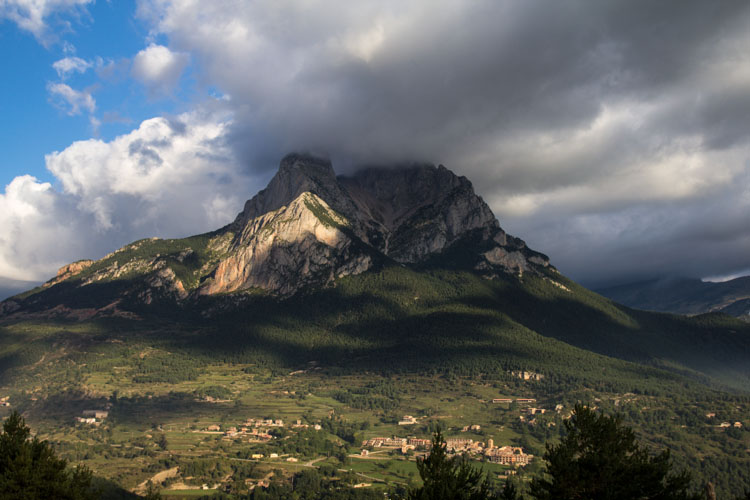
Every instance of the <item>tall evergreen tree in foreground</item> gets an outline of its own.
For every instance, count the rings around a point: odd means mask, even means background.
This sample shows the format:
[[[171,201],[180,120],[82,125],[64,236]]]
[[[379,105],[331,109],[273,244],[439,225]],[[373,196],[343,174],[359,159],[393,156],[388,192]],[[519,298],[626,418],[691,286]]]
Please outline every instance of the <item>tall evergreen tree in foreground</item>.
[[[48,499],[65,500],[86,500],[93,499],[94,495],[90,488],[92,477],[91,471],[84,466],[68,469],[66,460],[58,458],[48,442],[39,440],[35,437],[31,438],[29,428],[18,412],[13,411],[3,425],[3,431],[0,435],[0,499],[27,500]]]
[[[688,472],[673,473],[668,449],[655,456],[651,456],[646,449],[640,446],[632,429],[623,426],[619,416],[612,417],[599,414],[584,406],[576,405],[571,419],[565,423],[567,434],[557,446],[548,444],[544,457],[547,464],[547,477],[534,479],[531,484],[531,495],[538,500],[631,500],[635,499],[650,500],[684,500],[701,499],[700,495],[690,493],[691,478]]]
[[[501,498],[495,495],[488,478],[483,476],[482,471],[475,468],[463,457],[459,456],[447,457],[447,446],[440,429],[434,433],[431,452],[426,458],[417,460],[417,468],[424,483],[422,487],[410,491],[407,499],[412,500],[489,500]]]

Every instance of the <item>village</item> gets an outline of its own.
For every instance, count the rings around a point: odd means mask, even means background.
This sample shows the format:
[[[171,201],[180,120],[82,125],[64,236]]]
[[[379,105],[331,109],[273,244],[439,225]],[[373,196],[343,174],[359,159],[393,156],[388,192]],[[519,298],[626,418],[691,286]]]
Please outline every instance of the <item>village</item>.
[[[521,447],[504,446],[500,447],[495,447],[493,439],[488,439],[486,443],[467,438],[447,438],[445,442],[447,451],[451,454],[466,454],[475,458],[483,458],[489,462],[513,466],[524,466],[529,464],[533,458],[533,455],[525,453]],[[413,437],[405,438],[394,437],[375,437],[362,442],[361,456],[370,457],[373,449],[385,449],[398,450],[405,455],[412,451],[430,451],[433,440]]]
[[[515,437],[517,431],[550,435],[552,427],[558,427],[572,416],[573,410],[570,406],[531,397],[510,397],[500,394],[476,398],[484,405],[481,413],[462,415],[407,414],[381,415],[379,421],[371,420],[380,431],[363,426],[347,436],[337,433],[338,426],[352,424],[349,420],[336,415],[333,408],[313,419],[309,415],[298,418],[299,414],[269,412],[261,418],[240,415],[230,420],[198,420],[180,429],[158,427],[163,440],[170,443],[159,450],[152,444],[154,450],[165,455],[180,455],[179,443],[185,440],[180,434],[192,434],[195,443],[211,443],[227,451],[241,449],[241,454],[229,460],[253,462],[264,471],[273,469],[295,471],[326,466],[344,472],[348,471],[366,482],[356,484],[357,488],[372,486],[385,471],[401,475],[399,480],[408,480],[409,466],[413,469],[415,461],[430,455],[433,444],[432,431],[441,424],[448,456],[463,456],[473,461],[481,462],[501,480],[514,475],[525,476],[540,466],[540,449],[533,440],[522,440]],[[106,404],[96,409],[83,410],[75,419],[79,425],[94,427],[106,425],[113,409]],[[728,420],[712,408],[708,408],[700,414],[706,418],[704,425],[723,431],[742,428],[743,423]],[[261,478],[246,478],[246,487],[269,486],[270,472]],[[338,451],[334,458],[320,443],[333,443]],[[297,442],[317,441],[315,447],[299,449]],[[193,484],[175,479],[174,488],[190,488]],[[198,487],[202,489],[217,489],[221,483],[206,483]],[[617,408],[629,395],[613,398],[612,403]],[[495,412],[498,417],[491,422],[482,417],[489,412]],[[594,397],[592,409],[608,403]],[[531,377],[528,371],[518,377]]]

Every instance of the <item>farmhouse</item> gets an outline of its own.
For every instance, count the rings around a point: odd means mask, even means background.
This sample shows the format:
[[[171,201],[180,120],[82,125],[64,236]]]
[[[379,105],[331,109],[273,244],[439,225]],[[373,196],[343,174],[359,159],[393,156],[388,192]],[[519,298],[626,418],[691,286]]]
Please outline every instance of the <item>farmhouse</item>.
[[[100,410],[84,410],[82,413],[83,416],[88,417],[93,417],[97,419],[106,419],[108,416],[108,411]]]
[[[403,438],[399,438],[395,437],[390,438],[382,437],[377,437],[369,439],[370,440],[363,441],[362,446],[365,447],[388,447],[399,448],[407,444],[407,439]]]
[[[447,450],[452,451],[458,451],[465,450],[469,448],[474,447],[474,443],[473,439],[455,438],[446,439],[446,446]]]
[[[407,444],[416,448],[420,448],[427,449],[431,448],[432,444],[431,440],[427,439],[411,438],[407,438]]]
[[[499,448],[493,448],[485,450],[485,455],[490,462],[499,463],[505,465],[516,465],[523,466],[528,464],[534,456],[532,455],[524,453],[522,448],[518,447],[504,446]]]
[[[398,425],[412,425],[417,424],[417,419],[414,417],[409,415],[405,415],[398,423]]]

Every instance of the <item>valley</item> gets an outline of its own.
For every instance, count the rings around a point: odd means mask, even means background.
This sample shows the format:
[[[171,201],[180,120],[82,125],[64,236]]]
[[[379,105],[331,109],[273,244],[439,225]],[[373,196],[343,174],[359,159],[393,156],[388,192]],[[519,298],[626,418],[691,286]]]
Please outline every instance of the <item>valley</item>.
[[[468,180],[441,166],[419,165],[402,169],[367,169],[351,177],[337,177],[328,161],[301,155],[288,155],[267,188],[248,201],[233,223],[212,232],[181,239],[141,239],[97,260],[82,260],[63,266],[49,282],[0,303],[0,412],[21,411],[39,437],[49,440],[62,457],[89,466],[110,491],[108,498],[129,498],[158,490],[166,499],[258,492],[258,498],[287,498],[294,484],[311,495],[323,487],[349,498],[379,498],[420,485],[415,461],[437,428],[498,486],[511,475],[524,492],[531,478],[543,475],[545,447],[558,441],[575,404],[581,403],[607,414],[619,414],[651,451],[670,449],[675,467],[692,472],[696,490],[711,482],[720,498],[736,498],[750,488],[750,323],[718,312],[689,317],[630,309],[582,287],[559,272],[546,257],[504,231]]]
[[[416,272],[397,267],[340,280],[336,287],[279,302],[251,294],[240,308],[207,320],[175,307],[139,312],[139,319],[112,317],[76,321],[68,317],[19,319],[2,322],[2,395],[29,418],[29,422],[67,458],[89,465],[98,474],[136,492],[147,479],[177,467],[179,472],[158,485],[166,498],[185,498],[218,491],[246,491],[272,474],[278,479],[313,467],[350,484],[370,484],[369,489],[393,489],[418,482],[414,460],[420,450],[402,454],[400,448],[370,448],[372,455],[362,456],[362,441],[378,437],[429,438],[438,424],[446,430],[446,436],[521,448],[534,457],[529,465],[518,468],[490,463],[481,453],[474,458],[499,483],[511,470],[522,483],[542,471],[545,442],[555,441],[573,404],[581,401],[611,414],[620,413],[650,447],[671,449],[676,465],[689,468],[698,481],[712,481],[723,496],[740,494],[750,465],[750,398],[744,390],[747,366],[730,367],[731,354],[721,351],[675,349],[666,335],[650,339],[642,323],[650,316],[620,307],[558,276],[563,288],[541,277],[510,278],[489,281],[470,273],[435,269]],[[680,336],[713,328],[718,336],[731,326],[733,341],[746,348],[748,324],[726,317],[700,320],[659,315],[659,323],[682,327]],[[524,294],[547,304],[545,322],[501,305]],[[575,348],[577,328],[602,324],[602,341]],[[282,420],[283,427],[260,427],[262,438],[240,430],[249,419]],[[108,412],[96,425],[75,422],[88,409]],[[640,344],[613,344],[618,325]],[[569,316],[571,294],[577,296],[586,315]],[[398,425],[404,415],[415,416],[416,425]],[[544,414],[528,415],[528,407],[545,409]],[[521,405],[515,400],[532,398],[537,402]],[[659,353],[647,359],[644,352]]]

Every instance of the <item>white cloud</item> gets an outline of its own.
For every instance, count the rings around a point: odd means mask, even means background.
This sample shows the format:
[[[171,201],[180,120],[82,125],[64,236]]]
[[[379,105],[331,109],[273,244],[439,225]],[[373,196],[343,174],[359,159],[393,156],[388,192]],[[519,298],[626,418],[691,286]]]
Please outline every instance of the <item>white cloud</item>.
[[[93,114],[97,106],[95,100],[89,92],[85,91],[78,91],[63,83],[50,83],[46,86],[48,91],[55,100],[53,102],[62,109],[64,109],[68,115],[72,116],[80,114],[82,110]]]
[[[65,79],[72,72],[83,73],[94,65],[90,62],[74,56],[72,57],[66,57],[55,62],[52,65],[60,78]]]
[[[46,155],[47,167],[60,185],[59,190],[28,176],[16,177],[0,195],[0,275],[15,279],[42,280],[50,278],[60,265],[82,258],[98,258],[124,244],[143,237],[180,237],[215,229],[231,221],[254,191],[253,180],[237,172],[236,163],[225,141],[229,121],[220,117],[194,112],[170,118],[154,118],[142,122],[138,128],[109,142],[93,139],[75,142],[64,150]]]
[[[51,277],[53,269],[64,264],[65,256],[85,252],[85,246],[81,245],[75,235],[84,229],[83,222],[73,208],[52,187],[49,183],[39,183],[36,178],[27,175],[15,178],[5,189],[4,194],[0,194],[0,225],[3,229],[0,239],[0,276],[22,280],[39,280]]]
[[[188,63],[190,58],[186,53],[174,52],[164,46],[151,43],[148,47],[138,52],[133,61],[132,75],[154,91],[160,93],[167,93],[174,88]]]
[[[20,28],[30,32],[40,41],[45,42],[48,35],[48,27],[45,20],[52,14],[56,12],[73,11],[92,2],[94,0],[2,0],[0,3],[0,18],[5,17],[16,23]]]
[[[76,48],[72,43],[66,40],[65,39],[62,43],[62,49],[64,54],[69,55],[73,55],[75,54],[77,49]]]
[[[100,75],[129,73],[154,93],[169,94],[189,64],[200,84],[232,99],[214,103],[234,109],[233,123],[221,122],[221,157],[234,157],[233,168],[220,162],[223,177],[235,179],[243,169],[268,173],[289,150],[329,152],[338,171],[353,165],[417,160],[440,162],[470,179],[499,215],[502,225],[552,256],[552,261],[577,278],[624,276],[632,272],[687,269],[696,274],[723,274],[750,266],[749,193],[738,189],[750,168],[749,129],[750,8],[746,2],[714,3],[697,0],[665,0],[657,10],[650,1],[610,2],[515,0],[484,2],[369,0],[342,2],[332,0],[235,2],[229,10],[223,2],[139,0],[139,15],[151,24],[150,40],[169,40],[162,45],[151,44],[129,60],[99,68]],[[183,135],[163,132],[164,122],[156,120],[112,142],[84,141],[48,158],[48,163],[64,186],[63,199],[76,201],[75,206],[98,230],[117,235],[172,209],[158,202],[154,185],[169,186],[168,166],[184,161],[168,144],[177,144]],[[172,195],[183,206],[222,213],[233,198],[233,186],[213,183],[202,168],[191,174],[216,190],[209,196],[195,186],[197,204]],[[71,113],[93,110],[96,104],[90,94],[57,83],[51,93]],[[134,198],[151,207],[152,212],[132,211]],[[210,122],[194,118],[196,130]],[[230,192],[228,203],[215,193]]]
[[[717,225],[705,216],[720,199],[728,226],[750,239],[750,226],[740,208],[748,206],[741,192],[734,190],[750,159],[750,105],[749,4],[666,0],[655,10],[652,2],[553,2],[530,0],[483,2],[367,0],[345,3],[331,0],[285,3],[269,0],[237,3],[230,10],[220,3],[141,0],[138,14],[152,25],[152,35],[166,35],[170,49],[190,53],[198,79],[232,96],[234,149],[245,164],[259,170],[270,169],[289,150],[328,152],[337,167],[419,161],[440,162],[473,180],[478,192],[488,200],[505,227],[551,255],[552,261],[578,279],[611,278],[637,272],[688,272],[699,276],[748,268],[750,248],[735,238],[709,236]],[[698,247],[707,249],[699,259],[690,250]],[[690,233],[697,241],[687,246],[682,239]],[[608,224],[628,230],[609,232]],[[633,249],[631,258],[618,249]]]

